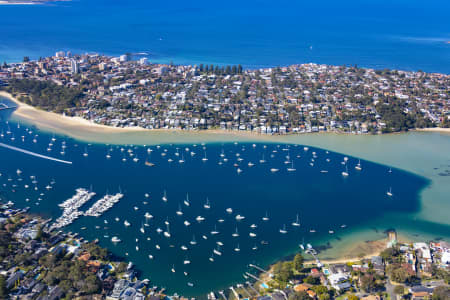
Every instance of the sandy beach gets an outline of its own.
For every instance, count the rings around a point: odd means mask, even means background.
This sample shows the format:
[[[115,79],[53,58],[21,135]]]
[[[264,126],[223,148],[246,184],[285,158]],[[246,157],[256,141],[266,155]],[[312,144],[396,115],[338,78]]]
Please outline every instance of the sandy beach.
[[[26,120],[39,124],[43,124],[56,127],[61,127],[57,124],[69,127],[73,127],[78,129],[91,130],[103,132],[115,132],[144,131],[145,129],[137,127],[130,127],[124,128],[108,126],[94,123],[79,117],[70,117],[55,113],[41,110],[19,101],[12,95],[6,92],[0,91],[0,97],[4,97],[12,101],[17,105],[17,109],[15,110],[14,114]]]
[[[450,128],[444,128],[437,127],[433,128],[417,128],[416,131],[423,132],[436,132],[450,134]]]
[[[182,136],[186,137],[194,142],[205,138],[214,141],[232,141],[236,140],[255,141],[280,141],[302,136],[325,135],[359,136],[354,134],[334,132],[306,133],[302,133],[282,135],[274,135],[262,134],[246,131],[224,130],[217,129],[199,130],[165,129],[148,129],[140,127],[116,127],[98,124],[80,117],[71,117],[56,113],[38,109],[30,105],[21,102],[12,95],[6,92],[0,91],[0,96],[8,99],[14,102],[18,108],[14,111],[14,115],[23,121],[28,122],[40,128],[48,131],[62,133],[73,137],[92,142],[112,142],[108,135],[111,134],[144,133],[158,137],[167,133],[176,134],[173,139],[168,138],[167,142],[176,142]],[[450,134],[450,128],[427,128],[423,129],[415,129],[419,132],[433,132]]]

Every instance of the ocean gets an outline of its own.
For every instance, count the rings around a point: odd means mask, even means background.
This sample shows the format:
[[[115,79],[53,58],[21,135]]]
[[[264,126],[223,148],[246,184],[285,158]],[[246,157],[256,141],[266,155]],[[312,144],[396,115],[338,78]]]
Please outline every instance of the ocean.
[[[204,297],[208,291],[226,289],[232,284],[244,281],[243,273],[252,271],[247,264],[252,263],[265,267],[281,258],[300,251],[299,245],[308,243],[325,251],[352,233],[369,229],[370,233],[365,238],[385,236],[384,230],[397,226],[438,238],[450,237],[448,226],[423,220],[417,221],[414,216],[421,211],[421,193],[432,185],[429,179],[400,169],[317,147],[307,147],[294,143],[272,142],[222,142],[188,143],[182,141],[164,144],[139,145],[125,144],[118,140],[114,143],[89,143],[63,135],[43,131],[31,124],[3,119],[0,125],[0,142],[33,152],[72,162],[70,165],[35,157],[0,147],[1,166],[0,189],[2,199],[15,201],[17,207],[30,206],[30,211],[55,219],[63,212],[57,205],[75,194],[75,189],[81,186],[98,194],[79,209],[84,211],[105,194],[123,192],[124,198],[100,217],[82,217],[65,229],[79,234],[90,241],[96,239],[115,254],[133,262],[141,273],[141,278],[149,278],[153,284],[187,296]],[[170,239],[157,232],[159,228],[170,233]],[[110,240],[114,235],[122,241],[116,245]],[[147,223],[144,216],[146,212],[153,216]],[[208,198],[211,209],[203,208]],[[362,168],[361,172],[354,168],[359,162]],[[300,227],[294,225],[298,214]],[[237,215],[244,216],[244,220],[236,220]],[[152,162],[155,166],[147,166],[144,162]],[[132,224],[128,228],[124,224],[125,220]],[[168,202],[162,199],[165,190]],[[175,214],[181,208],[183,216]],[[349,172],[349,176],[342,176],[343,171]],[[198,216],[204,217],[204,221],[197,221]],[[189,207],[184,203],[189,196]],[[232,213],[227,213],[226,208],[232,208]],[[197,245],[190,244],[195,237]],[[212,253],[215,248],[221,255]],[[184,244],[188,251],[180,249]],[[269,221],[262,220],[267,214]],[[38,182],[34,185],[31,176]],[[233,237],[237,230],[239,237]],[[280,232],[285,228],[287,233]]]
[[[126,53],[148,53],[149,61],[154,62],[182,64],[241,64],[246,68],[270,67],[313,62],[322,64],[343,65],[354,65],[380,69],[385,68],[450,73],[450,38],[448,12],[450,8],[449,1],[439,0],[430,2],[398,0],[365,1],[351,0],[337,2],[328,0],[322,1],[224,1],[129,1],[78,0],[67,2],[54,2],[43,5],[0,5],[0,61],[17,62],[28,56],[33,59],[54,54],[58,49],[75,53],[96,52],[109,55],[118,55]]]

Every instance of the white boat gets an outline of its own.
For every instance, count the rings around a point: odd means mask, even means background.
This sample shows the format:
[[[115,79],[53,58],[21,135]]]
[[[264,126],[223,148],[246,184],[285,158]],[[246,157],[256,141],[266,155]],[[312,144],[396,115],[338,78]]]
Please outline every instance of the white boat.
[[[176,212],[177,215],[179,216],[183,215],[183,213],[181,209],[181,205],[179,205],[179,207],[177,211]]]
[[[239,252],[240,250],[240,248],[239,243],[236,248],[234,250],[235,252]]]
[[[155,248],[158,250],[162,249],[161,248],[158,244],[154,246],[156,247]]]
[[[346,177],[349,176],[348,169],[346,165],[346,170],[342,172],[342,176]]]
[[[263,221],[269,221],[269,218],[268,213],[266,210],[266,215],[263,217],[262,218]]]
[[[196,219],[197,222],[201,222],[205,220],[205,218],[201,216],[197,216]]]
[[[187,193],[186,198],[183,202],[185,205],[189,207],[190,206],[189,197]]]
[[[117,237],[115,236],[111,238],[111,241],[114,243],[118,243],[122,241]]]
[[[170,238],[171,236],[169,229],[169,225],[167,223],[166,227],[167,225],[167,230],[163,233],[166,238]]]
[[[273,173],[277,172],[280,170],[276,168],[272,168],[269,170]]]
[[[221,256],[222,254],[218,249],[214,249],[213,252],[215,255]]]
[[[184,224],[186,227],[189,226],[190,226],[190,222],[186,220],[185,219]]]
[[[186,251],[189,249],[184,245],[183,244],[180,248],[182,249],[180,250]]]
[[[205,241],[206,240],[208,239],[206,235],[202,235],[202,237]]]
[[[145,230],[143,224],[140,229],[140,232],[143,234],[145,234]]]
[[[191,245],[196,245],[197,243],[195,237],[195,235],[194,235],[192,240],[190,242]]]
[[[176,272],[174,266],[172,266],[171,271],[173,273],[175,273]]]
[[[286,226],[285,224],[281,230],[280,228],[279,232],[282,234],[286,234],[287,233]]]
[[[243,173],[242,169],[238,168],[236,169],[238,170],[236,170],[239,175],[242,171]]]
[[[361,171],[362,169],[361,164],[359,159],[357,166],[356,164],[355,168],[356,170]]]
[[[148,255],[149,259],[153,260],[154,256],[153,258],[153,255],[150,254]]]
[[[235,219],[238,221],[240,221],[244,219],[245,219],[245,217],[238,214],[239,215],[236,215]]]
[[[258,227],[257,226],[256,224],[252,224],[251,223],[250,228],[254,229]]]
[[[191,263],[191,261],[187,259],[186,258],[183,262],[184,265],[187,265]]]
[[[195,285],[193,283],[189,282],[187,282],[187,284],[189,287],[193,287]]]
[[[230,214],[233,212],[232,208],[227,208],[226,211],[229,215]]]
[[[387,192],[386,191],[387,196],[392,197],[393,196],[392,189],[391,187]]]
[[[300,225],[299,219],[299,215],[297,213],[296,217],[296,221],[292,223],[292,226],[299,227]]]
[[[203,162],[206,162],[208,160],[206,156],[206,151],[204,151],[204,157],[202,159]]]
[[[265,157],[264,159],[264,154],[263,152],[262,159],[259,160],[259,161],[261,164],[266,162]]]
[[[291,167],[289,168],[287,168],[288,173],[289,172],[293,172],[297,170],[294,168],[294,163],[292,160],[291,165]]]
[[[236,229],[234,233],[233,232],[232,237],[239,237],[238,229],[236,226]]]
[[[257,235],[255,233],[251,232],[249,234],[250,237],[256,237]]]
[[[215,229],[211,231],[211,235],[215,235],[219,234],[219,231],[217,231],[217,227],[215,224],[214,228]]]
[[[250,167],[254,166],[255,165],[251,162],[249,162],[248,165]]]
[[[131,226],[131,224],[126,220],[125,219],[124,224],[126,227]]]
[[[135,247],[136,251],[139,251],[139,246],[137,246]]]
[[[208,198],[207,197],[206,202],[203,206],[205,209],[210,209],[211,208],[210,203]]]
[[[162,200],[165,202],[167,202],[168,198],[167,200],[166,190],[165,189],[163,195]]]

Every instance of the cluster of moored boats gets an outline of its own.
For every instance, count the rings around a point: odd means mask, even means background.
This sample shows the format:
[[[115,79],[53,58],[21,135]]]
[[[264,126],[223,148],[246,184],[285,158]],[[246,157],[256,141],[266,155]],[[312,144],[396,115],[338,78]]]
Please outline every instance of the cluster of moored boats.
[[[93,197],[97,194],[96,193],[83,188],[78,188],[75,195],[61,203],[57,205],[62,208],[63,212],[61,216],[57,218],[53,224],[51,225],[50,229],[56,229],[64,227],[69,225],[81,216],[92,216],[97,217],[101,216],[104,212],[113,207],[114,204],[118,202],[123,197],[123,193],[118,193],[114,195],[106,195],[96,202],[85,212],[78,210]]]
[[[89,216],[98,217],[108,210],[113,207],[115,203],[119,202],[119,200],[123,197],[123,193],[115,193],[117,194],[111,195],[107,194],[102,198],[95,203],[84,213],[85,216]]]
[[[90,200],[96,194],[93,192],[91,192],[83,188],[78,188],[75,195],[61,203],[57,205],[62,208],[63,212],[61,216],[57,218],[53,224],[51,225],[51,229],[55,229],[64,227],[69,225],[78,218],[84,214],[80,211],[78,209]]]

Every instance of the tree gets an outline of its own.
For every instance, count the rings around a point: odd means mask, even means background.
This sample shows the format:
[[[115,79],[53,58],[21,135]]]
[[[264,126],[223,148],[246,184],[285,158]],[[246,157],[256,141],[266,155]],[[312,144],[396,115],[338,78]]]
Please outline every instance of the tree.
[[[330,300],[331,298],[331,296],[327,293],[325,294],[321,294],[318,296],[319,300]]]
[[[3,299],[7,299],[8,293],[7,294],[6,282],[5,277],[2,275],[0,275],[0,298]]]
[[[288,300],[309,300],[311,299],[307,292],[306,291],[303,291],[299,292],[295,292],[290,294]]]
[[[304,284],[305,283],[312,284],[317,284],[321,281],[319,279],[312,276],[309,276],[303,279]]]
[[[319,286],[315,286],[311,288],[316,292],[316,294],[320,295],[321,294],[328,294],[328,290],[326,286],[320,285]]]
[[[361,277],[360,280],[361,287],[364,291],[369,292],[375,289],[375,282],[373,276],[369,275],[365,275]]]
[[[437,286],[433,291],[433,293],[432,300],[445,300],[450,299],[450,287],[446,286]]]
[[[295,270],[300,271],[303,269],[304,258],[303,257],[299,252],[298,254],[296,254],[293,261],[294,267]]]
[[[360,300],[358,299],[360,298],[355,295],[354,294],[350,294],[347,298],[347,300]]]
[[[242,74],[243,69],[241,65],[239,63],[238,67],[238,71],[237,69],[238,74]]]
[[[404,293],[404,286],[402,285],[396,285],[394,289],[394,293],[398,295],[403,295]]]
[[[120,262],[116,269],[116,270],[117,273],[121,273],[125,271],[126,271],[127,265],[125,262]]]
[[[402,283],[406,282],[409,278],[410,277],[406,270],[401,267],[394,267],[389,269],[391,270],[390,271],[391,279],[396,282],[401,283]]]
[[[274,275],[276,279],[282,281],[282,282],[286,282],[293,276],[292,263],[290,262],[280,262],[274,265]]]

